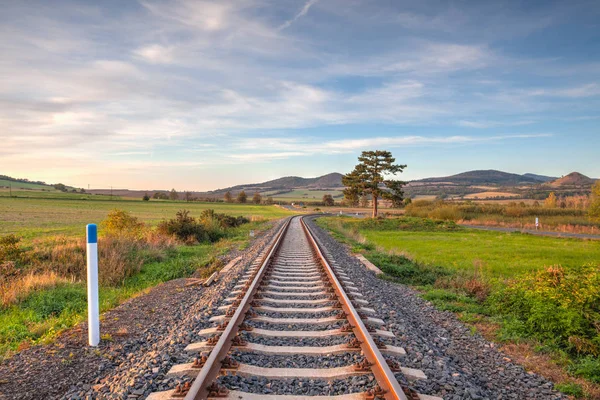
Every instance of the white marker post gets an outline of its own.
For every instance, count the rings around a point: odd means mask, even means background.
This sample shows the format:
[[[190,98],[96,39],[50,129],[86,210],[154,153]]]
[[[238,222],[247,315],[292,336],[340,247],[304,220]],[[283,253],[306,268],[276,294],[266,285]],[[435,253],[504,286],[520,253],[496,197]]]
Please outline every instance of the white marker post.
[[[97,224],[88,224],[86,229],[87,233],[87,284],[88,306],[88,320],[89,342],[89,346],[97,346],[100,340],[99,325],[99,305],[98,282],[98,261],[97,238]]]
[[[535,223],[536,230],[538,230],[539,226],[539,218],[537,217],[536,216]]]

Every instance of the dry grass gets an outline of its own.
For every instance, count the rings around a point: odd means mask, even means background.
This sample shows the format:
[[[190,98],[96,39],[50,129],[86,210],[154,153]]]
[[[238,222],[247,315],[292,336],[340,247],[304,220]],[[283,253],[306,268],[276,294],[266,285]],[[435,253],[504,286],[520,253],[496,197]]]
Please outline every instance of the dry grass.
[[[474,193],[464,196],[465,199],[484,199],[498,197],[518,197],[521,195],[517,194],[508,192],[490,191],[485,192],[475,193]]]
[[[63,283],[68,283],[73,281],[63,277],[52,271],[46,271],[39,273],[32,273],[9,280],[4,281],[0,283],[0,304],[4,307],[17,302],[25,298],[31,293],[39,290],[51,288]]]
[[[87,273],[86,260],[86,244],[84,239],[71,238],[64,236],[57,236],[34,241],[32,249],[21,253],[19,262],[5,262],[0,265],[0,304],[4,307],[16,303],[25,298],[31,293],[38,290],[54,287],[62,283],[85,281]],[[176,243],[176,239],[159,235],[150,230],[143,238],[136,239],[128,237],[106,237],[99,242],[98,253],[100,267],[99,280],[101,285],[113,286],[122,283],[124,279],[138,273],[145,261],[152,260],[156,261],[164,259],[167,250],[173,249]]]

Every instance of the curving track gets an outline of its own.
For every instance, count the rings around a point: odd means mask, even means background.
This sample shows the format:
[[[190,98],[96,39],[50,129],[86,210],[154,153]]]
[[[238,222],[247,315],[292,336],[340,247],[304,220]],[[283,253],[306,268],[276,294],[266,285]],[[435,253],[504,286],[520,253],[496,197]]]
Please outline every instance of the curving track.
[[[417,379],[427,379],[423,371],[401,367],[404,349],[385,343],[395,335],[384,327],[384,323],[357,290],[341,267],[332,267],[302,217],[294,217],[284,224],[270,245],[248,271],[226,300],[227,304],[221,307],[223,314],[212,318],[215,326],[199,332],[207,340],[187,346],[192,362],[173,366],[168,375],[182,377],[182,383],[175,390],[153,393],[147,398],[151,400],[174,399],[263,399],[267,400],[370,399],[434,400],[439,398],[420,394],[410,389],[410,382]],[[295,367],[294,359],[301,357],[304,368]]]

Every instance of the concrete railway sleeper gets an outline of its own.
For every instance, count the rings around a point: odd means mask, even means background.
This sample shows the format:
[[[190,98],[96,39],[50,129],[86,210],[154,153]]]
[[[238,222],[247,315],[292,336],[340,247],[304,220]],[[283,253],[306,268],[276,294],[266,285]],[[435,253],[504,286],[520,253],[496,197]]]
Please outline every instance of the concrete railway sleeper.
[[[312,233],[301,217],[293,217],[284,224],[261,259],[252,265],[219,309],[223,314],[210,318],[215,325],[197,332],[206,340],[187,346],[191,362],[173,366],[167,375],[181,377],[183,383],[173,390],[153,393],[147,398],[151,400],[174,399],[198,400],[211,399],[319,400],[323,399],[346,400],[370,399],[421,400],[440,400],[440,398],[418,393],[410,388],[410,382],[427,378],[421,370],[402,367],[401,360],[406,353],[404,349],[389,343],[396,337],[375,314],[340,266],[327,260]],[[256,363],[256,357],[314,357],[319,358],[342,357],[333,368],[328,362],[317,368],[270,368]],[[286,387],[285,394],[278,394],[274,387]],[[361,360],[347,365],[342,363],[357,357]]]

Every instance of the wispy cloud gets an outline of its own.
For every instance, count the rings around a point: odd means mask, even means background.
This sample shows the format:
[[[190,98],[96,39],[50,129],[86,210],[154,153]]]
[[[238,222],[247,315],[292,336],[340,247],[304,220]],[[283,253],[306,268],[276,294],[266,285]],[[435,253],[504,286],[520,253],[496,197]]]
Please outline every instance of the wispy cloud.
[[[320,0],[308,0],[304,5],[300,11],[291,19],[286,21],[281,25],[278,28],[278,30],[282,30],[286,29],[299,19],[306,15],[311,7],[319,1]]]
[[[553,133],[534,133],[530,134],[509,134],[489,136],[421,136],[417,135],[403,136],[371,137],[326,141],[322,141],[317,138],[308,138],[304,139],[275,137],[271,138],[249,138],[240,142],[237,146],[243,153],[230,155],[229,158],[249,161],[260,162],[319,154],[339,154],[354,153],[368,149],[382,148],[391,149],[403,147],[419,146],[423,147],[432,146],[445,146],[510,141],[521,139],[537,139],[553,137]],[[253,150],[260,150],[267,148],[273,152],[253,152]]]

